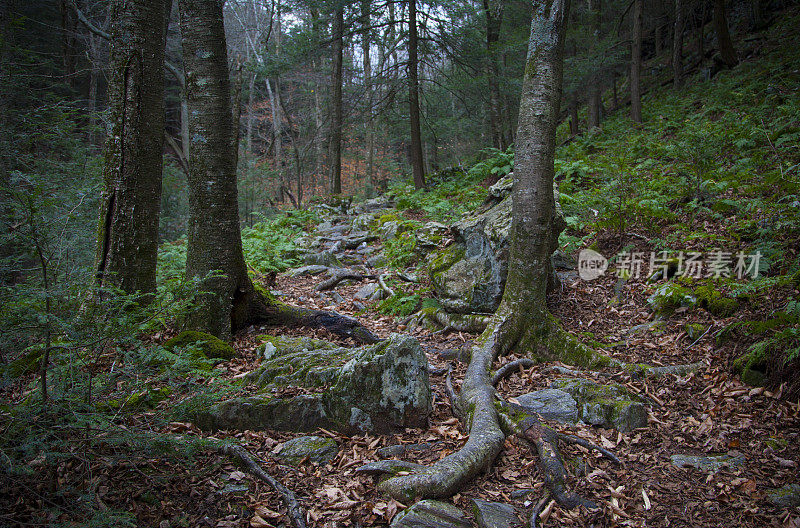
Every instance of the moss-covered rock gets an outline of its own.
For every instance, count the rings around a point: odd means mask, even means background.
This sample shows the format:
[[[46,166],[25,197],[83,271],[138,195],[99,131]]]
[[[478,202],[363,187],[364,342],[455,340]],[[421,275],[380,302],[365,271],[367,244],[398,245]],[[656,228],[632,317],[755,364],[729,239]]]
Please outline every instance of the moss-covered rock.
[[[235,351],[229,344],[210,334],[197,331],[184,331],[164,343],[164,348],[171,351],[192,347],[197,348],[207,359],[218,359],[227,360],[232,359],[235,355]]]
[[[324,393],[297,397],[289,399],[260,396],[227,400],[210,409],[202,409],[191,418],[201,427],[207,429],[269,429],[310,431],[317,427],[331,428],[350,433],[365,432],[387,433],[408,427],[421,427],[427,425],[427,418],[431,411],[432,399],[428,377],[427,359],[417,340],[409,336],[394,334],[389,339],[376,344],[350,349],[340,347],[328,342],[310,339],[264,336],[270,359],[247,377],[248,381],[268,385],[328,386]]]
[[[771,490],[767,492],[767,497],[770,503],[777,507],[786,509],[800,506],[800,485],[796,484],[789,484],[780,488]]]
[[[570,394],[578,404],[578,415],[582,421],[591,425],[614,429],[624,432],[647,426],[648,420],[648,411],[643,402],[620,385],[616,384],[600,385],[588,380],[578,379],[560,379],[553,382],[553,387]]]
[[[694,293],[701,307],[714,315],[721,317],[728,317],[737,311],[739,307],[738,301],[724,295],[711,284],[705,284],[695,288]]]
[[[685,325],[684,330],[687,336],[691,341],[695,341],[699,339],[703,336],[708,329],[707,325],[696,323],[690,323]]]
[[[467,519],[466,514],[452,504],[434,500],[422,500],[395,516],[390,526],[392,528],[472,528],[472,523]]]
[[[653,294],[647,300],[648,304],[655,314],[662,317],[669,317],[677,308],[690,308],[695,306],[698,301],[689,289],[672,282],[667,282],[657,288]]]
[[[277,458],[290,465],[296,466],[301,464],[305,459],[314,464],[323,465],[328,464],[337,456],[339,449],[337,442],[330,438],[325,438],[317,436],[305,436],[292,439],[280,445],[279,449],[274,453]]]
[[[733,366],[733,371],[740,376],[741,381],[746,384],[752,386],[764,386],[767,381],[766,364],[763,358],[751,352],[741,356],[734,361]]]

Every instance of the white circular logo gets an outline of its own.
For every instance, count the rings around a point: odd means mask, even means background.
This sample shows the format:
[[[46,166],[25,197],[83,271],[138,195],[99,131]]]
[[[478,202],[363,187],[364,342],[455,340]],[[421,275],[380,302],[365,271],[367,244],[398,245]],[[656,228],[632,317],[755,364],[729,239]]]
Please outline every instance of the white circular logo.
[[[578,267],[579,275],[583,280],[590,281],[596,279],[604,274],[608,267],[608,261],[602,254],[590,249],[584,249],[579,252]]]

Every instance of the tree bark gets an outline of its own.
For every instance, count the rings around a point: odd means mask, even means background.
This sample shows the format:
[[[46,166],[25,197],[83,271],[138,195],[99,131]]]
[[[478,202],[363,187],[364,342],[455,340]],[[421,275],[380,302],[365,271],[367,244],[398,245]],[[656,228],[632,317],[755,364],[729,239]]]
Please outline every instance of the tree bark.
[[[601,79],[600,72],[594,71],[590,86],[590,95],[588,105],[588,129],[591,130],[600,126],[602,100],[601,99]],[[592,21],[594,37],[594,43],[595,49],[599,50],[601,38],[602,6],[601,0],[589,0],[589,7],[591,11],[593,20]]]
[[[501,76],[498,58],[498,49],[504,9],[503,0],[483,0],[483,6],[486,19],[486,38],[488,81],[490,92],[490,123],[492,142],[495,147],[504,150],[508,147],[503,131],[501,101],[499,84]]]
[[[632,19],[631,69],[630,76],[631,102],[631,119],[637,123],[642,123],[641,90],[641,82],[640,78],[641,66],[642,36],[642,22],[643,0],[634,0]]]
[[[329,150],[331,193],[339,196],[342,192],[341,178],[342,148],[343,108],[342,92],[343,78],[343,58],[344,6],[339,2],[335,8],[333,34],[333,69],[331,82],[333,87],[332,104],[331,135]]]
[[[374,94],[372,79],[372,69],[370,53],[371,41],[370,16],[370,8],[371,4],[369,0],[361,0],[362,49],[362,59],[364,78],[364,89],[366,92],[366,99],[367,107],[365,129],[365,147],[366,175],[371,189],[375,189],[376,185],[374,174],[374,153],[375,147],[374,142],[375,130],[375,126],[373,118]]]
[[[725,9],[725,0],[715,0],[714,7],[714,24],[718,48],[722,60],[727,67],[732,67],[738,64],[738,58],[730,37]]]
[[[126,292],[154,292],[156,287],[156,267],[161,187],[164,132],[164,92],[165,0],[114,0],[111,5],[112,35],[108,93],[112,127],[105,146],[104,188],[102,192],[97,245],[96,275],[99,286],[116,286]]]
[[[421,189],[425,187],[424,164],[420,125],[419,91],[418,70],[418,41],[416,11],[416,0],[408,0],[409,30],[409,40],[408,44],[409,54],[408,68],[409,90],[409,99],[411,138],[411,150],[410,155],[415,189]]]
[[[235,327],[234,310],[253,290],[246,271],[241,242],[238,208],[235,158],[232,146],[233,129],[226,46],[221,2],[217,0],[179,0],[183,52],[187,82],[187,94],[190,116],[189,124],[191,141],[190,152],[188,245],[186,271],[187,278],[201,279],[200,290],[206,293],[200,296],[197,309],[190,319],[190,325],[229,340]]]
[[[684,19],[684,11],[683,0],[674,0],[674,14],[675,18],[674,29],[672,57],[673,75],[673,83],[676,90],[681,88],[683,81],[683,59],[682,55],[683,47]]]

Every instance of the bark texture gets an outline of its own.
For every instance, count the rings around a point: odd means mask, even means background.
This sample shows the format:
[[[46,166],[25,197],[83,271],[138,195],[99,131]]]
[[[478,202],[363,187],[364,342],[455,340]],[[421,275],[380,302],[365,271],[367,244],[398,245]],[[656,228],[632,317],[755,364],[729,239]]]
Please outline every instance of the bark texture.
[[[641,81],[640,77],[641,67],[642,43],[642,26],[643,0],[634,0],[632,16],[632,33],[631,56],[630,86],[631,92],[631,119],[637,123],[642,123],[641,88]]]
[[[486,38],[488,65],[488,82],[490,90],[490,129],[493,145],[501,150],[505,150],[508,146],[503,129],[500,84],[501,75],[498,57],[500,37],[504,9],[503,0],[483,0],[483,6],[486,18]]]
[[[409,52],[408,73],[411,140],[411,150],[410,154],[414,183],[417,190],[425,187],[425,176],[420,124],[419,90],[418,73],[418,43],[416,7],[416,0],[408,0],[409,28],[409,41],[408,46]]]
[[[717,41],[718,49],[723,63],[729,67],[735,66],[738,62],[738,58],[730,37],[725,9],[725,0],[715,0],[714,7],[714,25]]]
[[[186,75],[186,87],[190,118],[189,122],[190,148],[188,247],[186,277],[202,279],[201,288],[206,294],[201,296],[198,308],[191,320],[191,325],[228,340],[235,324],[231,310],[245,297],[252,294],[252,286],[247,274],[243,256],[239,222],[231,102],[231,97],[221,0],[179,0],[182,41]]]
[[[600,72],[595,72],[590,84],[590,90],[588,106],[588,126],[589,130],[599,127],[601,116],[601,107],[602,103],[601,94],[601,76]],[[589,7],[592,17],[593,34],[595,47],[599,49],[601,38],[602,5],[600,0],[589,0]]]
[[[341,172],[343,109],[342,92],[343,76],[343,26],[344,8],[341,3],[336,6],[333,31],[333,38],[332,109],[333,113],[331,123],[331,129],[329,159],[331,174],[331,192],[335,195],[341,194]]]
[[[98,284],[118,287],[127,292],[154,292],[156,285],[156,266],[161,187],[164,128],[164,88],[165,0],[114,0],[111,4],[111,56],[108,92],[112,126],[105,147],[104,188],[102,192],[98,234],[96,267]]]
[[[674,18],[675,16],[672,57],[673,75],[673,84],[675,89],[679,89],[682,85],[683,81],[683,59],[682,55],[683,47],[683,35],[685,26],[684,9],[683,0],[674,0]]]

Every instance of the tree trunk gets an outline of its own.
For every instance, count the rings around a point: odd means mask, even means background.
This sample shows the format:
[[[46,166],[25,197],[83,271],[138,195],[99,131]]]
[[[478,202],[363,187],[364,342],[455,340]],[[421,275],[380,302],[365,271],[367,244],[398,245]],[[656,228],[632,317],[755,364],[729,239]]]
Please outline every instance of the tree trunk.
[[[588,106],[588,129],[591,130],[600,126],[602,100],[601,99],[601,78],[599,72],[595,71],[592,76]],[[589,7],[592,13],[592,21],[594,36],[594,47],[599,50],[601,38],[602,6],[601,0],[589,0]]]
[[[503,16],[503,0],[483,0],[483,5],[486,21],[487,74],[490,93],[490,129],[493,145],[501,150],[508,148],[503,131],[500,90],[499,86],[501,74],[497,55]]]
[[[637,123],[642,123],[641,90],[641,82],[640,78],[641,66],[642,34],[642,22],[643,0],[634,0],[632,19],[631,71],[630,76],[631,102],[631,119]]]
[[[364,89],[366,92],[366,98],[367,106],[365,130],[365,149],[366,171],[367,180],[371,189],[375,189],[374,172],[374,123],[373,116],[374,96],[372,82],[372,69],[370,53],[371,38],[370,21],[370,9],[371,3],[367,0],[362,0],[361,5],[362,43],[362,50],[364,81]]]
[[[496,393],[491,383],[491,370],[494,359],[512,348],[527,352],[522,339],[525,334],[532,337],[542,334],[550,324],[545,302],[549,265],[554,233],[561,230],[553,223],[554,209],[553,188],[555,137],[561,89],[564,26],[566,19],[567,0],[535,2],[528,56],[523,83],[517,139],[513,200],[512,243],[507,283],[500,307],[486,330],[476,342],[462,385],[460,397],[451,396],[457,414],[463,414],[470,433],[469,439],[459,451],[445,457],[432,466],[382,481],[379,487],[399,500],[409,500],[415,497],[447,497],[461,489],[469,479],[486,470],[502,449],[505,440],[496,405]]]
[[[673,74],[674,82],[674,87],[676,90],[681,88],[683,81],[683,60],[682,56],[683,44],[684,22],[684,11],[683,0],[674,0],[674,14],[675,18],[672,57]]]
[[[331,136],[329,148],[329,159],[331,175],[331,194],[336,195],[342,194],[341,177],[343,110],[342,92],[343,78],[343,56],[344,8],[342,4],[338,3],[335,10],[333,33],[333,69],[332,76],[333,98],[332,105],[333,113],[331,121]]]
[[[416,0],[408,0],[409,30],[409,40],[408,44],[409,54],[408,70],[409,88],[409,101],[411,136],[411,150],[410,155],[415,189],[421,189],[425,187],[425,180],[423,154],[420,126],[420,119],[418,69],[418,40],[416,14]]]
[[[570,132],[571,136],[577,136],[580,132],[578,118],[578,109],[577,100],[574,96],[573,98],[571,98],[569,103],[570,125]]]
[[[718,48],[723,63],[729,67],[732,67],[738,64],[738,58],[730,37],[725,9],[725,0],[715,0],[714,7],[714,24]]]
[[[204,292],[190,321],[191,326],[229,340],[235,327],[233,323],[235,308],[252,290],[243,259],[238,210],[235,157],[232,147],[233,129],[229,78],[222,9],[222,3],[216,0],[179,0],[183,52],[187,82],[187,92],[190,115],[189,123],[191,142],[190,150],[188,247],[186,269],[187,278],[201,279],[199,289]]]
[[[165,37],[164,0],[114,0],[111,5],[112,34],[109,84],[108,89],[112,128],[105,146],[104,188],[102,194],[97,246],[97,279],[100,286],[113,285],[127,292],[154,292],[156,287],[156,266],[161,187],[164,128],[164,59]]]

